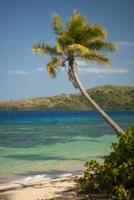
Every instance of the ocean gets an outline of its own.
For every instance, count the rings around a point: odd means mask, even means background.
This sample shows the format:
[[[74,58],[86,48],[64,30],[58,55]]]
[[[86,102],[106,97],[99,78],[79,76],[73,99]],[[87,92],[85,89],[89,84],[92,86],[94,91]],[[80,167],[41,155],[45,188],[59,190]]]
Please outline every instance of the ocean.
[[[99,114],[94,111],[0,111],[0,183],[4,183],[13,180],[29,177],[40,176],[44,175],[53,177],[63,175],[69,173],[78,173],[83,170],[85,162],[90,160],[95,159],[101,162],[103,161],[103,157],[110,152],[112,143],[117,141],[118,139],[115,133],[99,115]],[[134,111],[109,111],[108,113],[125,131],[129,126],[134,126]]]

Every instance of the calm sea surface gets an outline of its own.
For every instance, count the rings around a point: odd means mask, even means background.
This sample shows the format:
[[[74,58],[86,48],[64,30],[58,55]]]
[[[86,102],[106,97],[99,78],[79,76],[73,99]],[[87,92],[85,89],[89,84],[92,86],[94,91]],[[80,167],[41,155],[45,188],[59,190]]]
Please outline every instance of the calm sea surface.
[[[85,162],[92,159],[96,159],[101,161],[103,156],[109,153],[112,142],[118,141],[115,133],[111,129],[96,112],[92,111],[0,111],[0,183],[7,182],[7,181],[26,177],[30,176],[46,174],[47,175],[64,174],[70,172],[74,172],[82,169]],[[112,111],[108,114],[123,128],[126,129],[130,126],[134,126],[134,111]]]

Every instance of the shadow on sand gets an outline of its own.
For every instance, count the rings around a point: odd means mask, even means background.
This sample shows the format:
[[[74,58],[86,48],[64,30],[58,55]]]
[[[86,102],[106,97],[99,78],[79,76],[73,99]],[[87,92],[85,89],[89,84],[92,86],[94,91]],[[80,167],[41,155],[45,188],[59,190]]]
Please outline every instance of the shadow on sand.
[[[3,192],[1,192],[0,195],[0,200],[12,200],[12,197],[10,193],[10,195]]]

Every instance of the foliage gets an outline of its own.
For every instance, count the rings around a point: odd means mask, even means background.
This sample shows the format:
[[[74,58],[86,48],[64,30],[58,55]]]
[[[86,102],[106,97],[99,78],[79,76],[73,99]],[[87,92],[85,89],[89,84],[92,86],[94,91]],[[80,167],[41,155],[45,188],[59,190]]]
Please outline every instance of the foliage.
[[[89,193],[105,194],[109,195],[110,193],[112,197],[112,199],[121,200],[132,200],[133,197],[134,199],[134,126],[133,128],[129,128],[125,134],[119,138],[119,142],[117,143],[112,144],[112,151],[109,155],[105,157],[104,162],[103,164],[99,164],[98,162],[93,160],[89,162],[86,163],[85,166],[84,176],[78,180],[78,183],[82,189]]]

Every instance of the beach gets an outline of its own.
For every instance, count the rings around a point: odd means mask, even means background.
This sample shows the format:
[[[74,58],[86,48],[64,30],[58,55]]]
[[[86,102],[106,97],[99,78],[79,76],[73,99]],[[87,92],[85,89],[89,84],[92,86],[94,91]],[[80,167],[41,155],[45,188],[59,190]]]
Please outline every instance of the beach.
[[[0,200],[41,200],[57,198],[66,199],[73,199],[73,200],[77,199],[76,186],[76,185],[75,181],[78,176],[74,176],[70,174],[67,175],[63,177],[52,179],[40,179],[31,181],[27,180],[18,182],[13,182],[6,184],[1,184],[0,187]]]

